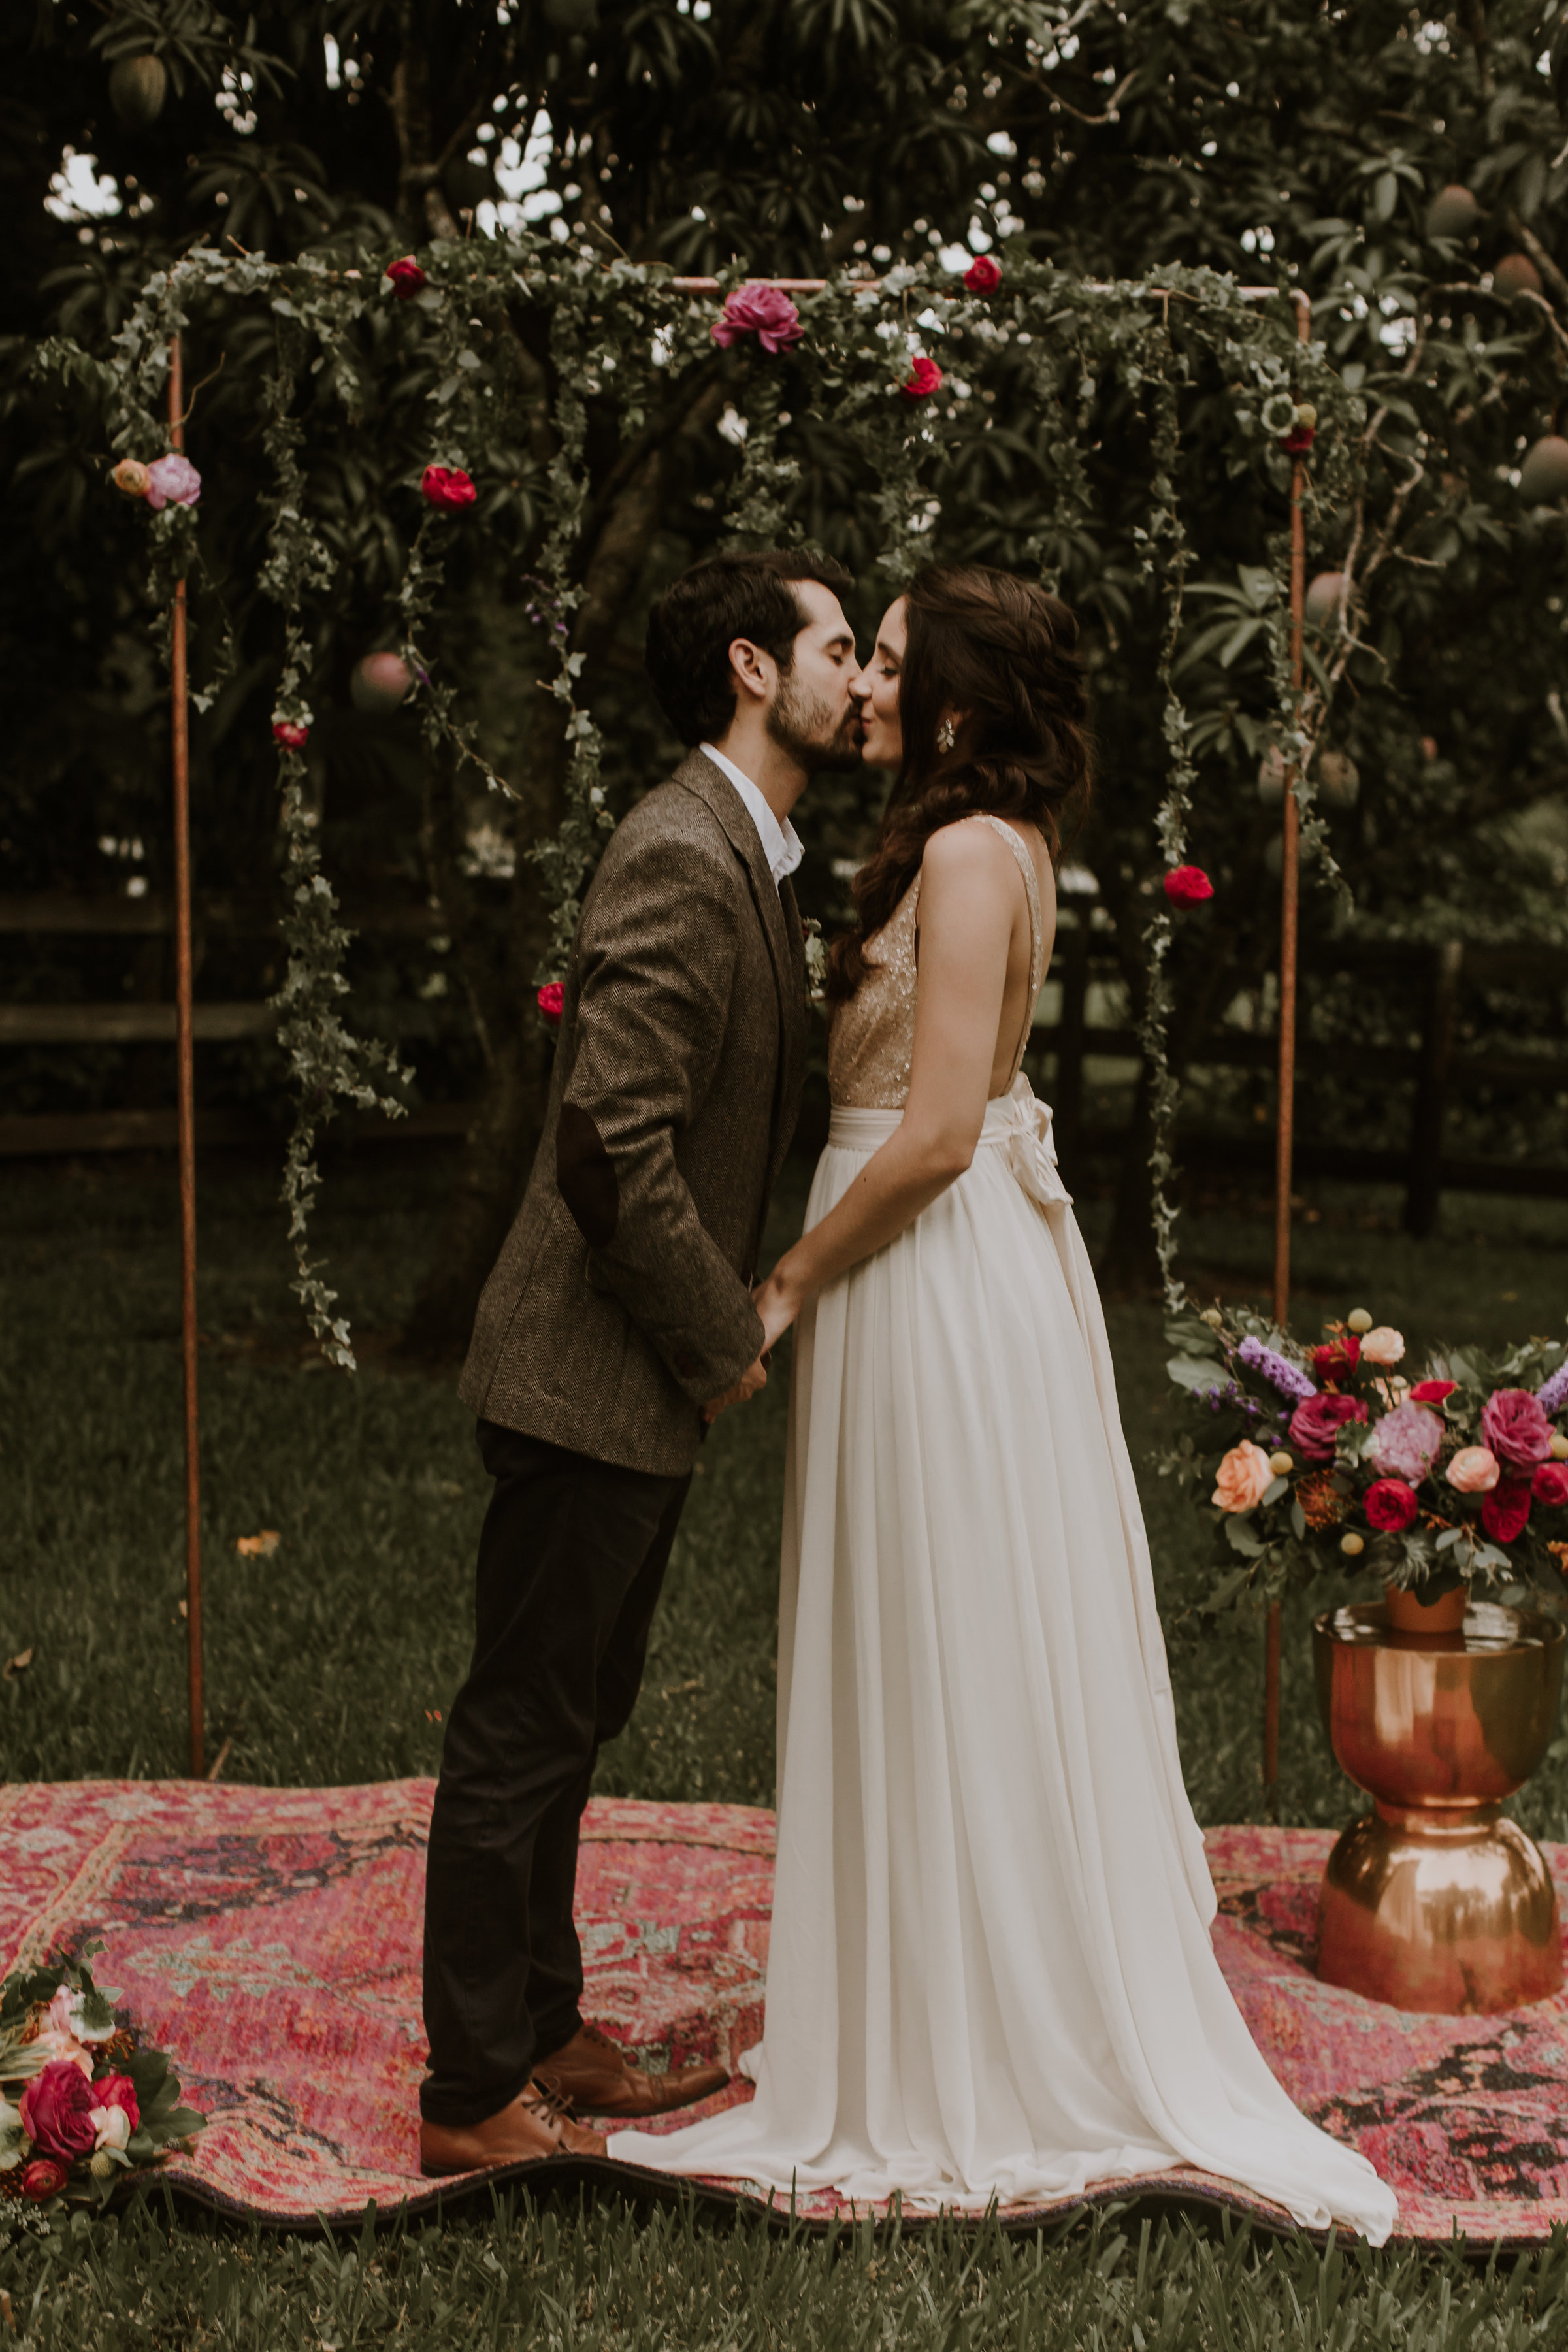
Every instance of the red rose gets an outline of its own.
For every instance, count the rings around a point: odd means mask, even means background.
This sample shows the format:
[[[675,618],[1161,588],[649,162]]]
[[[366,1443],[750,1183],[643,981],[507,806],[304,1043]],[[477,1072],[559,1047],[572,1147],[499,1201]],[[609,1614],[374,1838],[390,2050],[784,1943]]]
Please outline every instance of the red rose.
[[[309,739],[309,727],[299,722],[283,719],[274,720],[272,730],[275,740],[291,751],[299,751],[303,749]]]
[[[1192,865],[1180,865],[1167,871],[1163,877],[1163,887],[1168,902],[1180,908],[1191,908],[1214,896],[1212,881],[1203,869]]]
[[[477,495],[474,484],[465,470],[431,465],[426,468],[422,479],[423,495],[429,505],[439,509],[460,510],[474,504]]]
[[[426,275],[412,257],[405,257],[390,264],[384,275],[390,280],[393,292],[397,299],[407,300],[416,296],[427,283]]]
[[[1416,1494],[1407,1483],[1395,1477],[1375,1481],[1366,1491],[1363,1500],[1368,1523],[1376,1530],[1401,1533],[1415,1522],[1419,1507]]]
[[[1484,1442],[1499,1460],[1526,1469],[1550,1456],[1553,1429],[1534,1393],[1520,1389],[1496,1391],[1482,1410],[1481,1429]]]
[[[1312,446],[1315,437],[1315,427],[1299,425],[1281,438],[1279,446],[1288,454],[1294,456],[1306,454]]]
[[[31,2200],[42,2202],[59,2193],[67,2186],[68,2175],[66,2167],[53,2158],[43,2157],[35,2158],[26,2166],[22,2175],[23,2192]]]
[[[126,2114],[132,2133],[138,2128],[140,2121],[139,2105],[132,2078],[121,2073],[111,2073],[94,2080],[90,2085],[93,2105],[100,2108],[115,2108]]]
[[[1560,1507],[1568,1505],[1568,1464],[1549,1461],[1541,1464],[1535,1468],[1531,1486],[1531,1493],[1535,1501],[1548,1507]]]
[[[1531,1484],[1523,1478],[1514,1477],[1501,1481],[1483,1497],[1480,1514],[1481,1525],[1486,1534],[1495,1542],[1510,1543],[1522,1533],[1529,1520],[1531,1506]]]
[[[23,2128],[43,2154],[62,2158],[68,2165],[79,2157],[91,2154],[97,2139],[89,2111],[99,2103],[86,2076],[70,2060],[54,2060],[47,2064],[25,2088],[18,2102]]]
[[[1327,1385],[1337,1385],[1346,1373],[1356,1366],[1361,1353],[1360,1339],[1347,1331],[1311,1351],[1313,1366],[1319,1379]]]
[[[900,387],[901,395],[912,401],[929,397],[939,389],[943,380],[942,372],[930,357],[921,356],[912,361],[910,375]]]
[[[1408,1402],[1431,1406],[1439,1406],[1455,1391],[1457,1384],[1451,1381],[1429,1381],[1415,1384],[1409,1391]]]
[[[1366,1421],[1366,1408],[1359,1400],[1329,1393],[1320,1393],[1305,1400],[1296,1407],[1289,1423],[1289,1437],[1299,1452],[1310,1461],[1325,1462],[1333,1460],[1338,1432],[1347,1423]]]
[[[1002,273],[996,261],[989,256],[981,256],[975,259],[963,275],[963,282],[967,290],[978,294],[988,294],[995,290],[1001,282]]]
[[[538,1008],[544,1020],[552,1025],[559,1024],[563,1015],[563,986],[559,982],[542,985],[537,992]]]

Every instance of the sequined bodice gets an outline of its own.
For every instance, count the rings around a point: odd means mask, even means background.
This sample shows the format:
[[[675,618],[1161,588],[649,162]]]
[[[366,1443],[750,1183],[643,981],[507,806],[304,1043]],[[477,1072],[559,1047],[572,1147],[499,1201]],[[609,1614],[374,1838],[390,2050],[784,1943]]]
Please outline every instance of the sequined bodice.
[[[918,873],[886,925],[866,946],[868,973],[854,997],[836,1010],[829,1034],[830,1094],[834,1104],[844,1108],[899,1109],[907,1102],[912,1057],[917,993],[916,940],[921,878]],[[982,812],[962,822],[986,824],[1010,845],[1026,884],[1031,924],[1031,962],[1026,1016],[1008,1080],[1017,1076],[1044,974],[1045,938],[1038,887],[1032,859],[1016,832],[1002,820]]]

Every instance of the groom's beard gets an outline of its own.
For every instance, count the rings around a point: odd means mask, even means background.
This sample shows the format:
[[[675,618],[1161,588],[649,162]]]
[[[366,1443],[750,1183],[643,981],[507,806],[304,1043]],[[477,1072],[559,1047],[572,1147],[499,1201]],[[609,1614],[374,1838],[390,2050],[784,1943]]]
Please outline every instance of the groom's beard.
[[[781,676],[777,697],[765,714],[764,724],[770,738],[808,773],[857,769],[860,764],[861,725],[858,708],[854,704],[837,719],[832,703],[800,688],[788,672]]]

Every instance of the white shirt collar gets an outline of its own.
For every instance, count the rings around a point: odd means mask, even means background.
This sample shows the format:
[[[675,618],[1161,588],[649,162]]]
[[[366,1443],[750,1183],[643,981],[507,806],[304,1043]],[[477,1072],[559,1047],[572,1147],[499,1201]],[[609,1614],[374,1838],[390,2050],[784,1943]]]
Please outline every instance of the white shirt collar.
[[[735,788],[753,823],[775,887],[798,867],[804,855],[802,844],[788,819],[782,826],[759,789],[729,758],[710,742],[704,742],[698,748],[721,770]]]

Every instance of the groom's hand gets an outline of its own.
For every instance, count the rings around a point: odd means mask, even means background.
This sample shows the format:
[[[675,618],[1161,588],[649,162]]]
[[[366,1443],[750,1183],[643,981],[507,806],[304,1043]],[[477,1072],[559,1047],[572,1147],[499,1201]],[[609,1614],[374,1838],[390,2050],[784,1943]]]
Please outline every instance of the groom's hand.
[[[767,1384],[767,1354],[765,1350],[729,1390],[704,1404],[702,1410],[704,1421],[710,1425],[721,1413],[730,1406],[749,1401]]]

